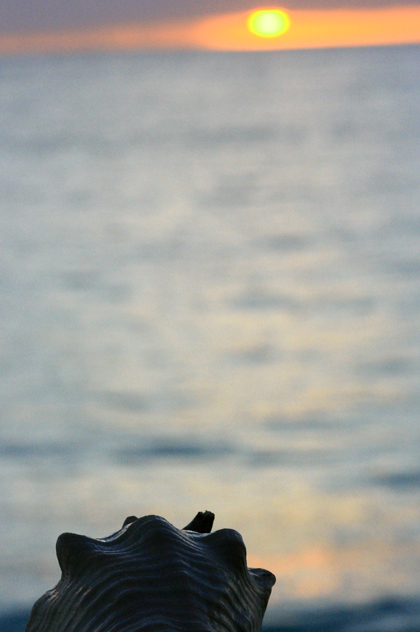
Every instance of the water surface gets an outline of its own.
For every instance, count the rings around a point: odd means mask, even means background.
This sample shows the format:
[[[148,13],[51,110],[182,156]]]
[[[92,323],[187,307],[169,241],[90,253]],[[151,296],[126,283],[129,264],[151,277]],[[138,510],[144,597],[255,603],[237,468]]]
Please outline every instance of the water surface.
[[[2,60],[0,67],[0,308],[1,330],[0,387],[2,403],[0,434],[0,605],[3,610],[28,606],[60,578],[53,546],[63,530],[100,537],[117,530],[127,515],[157,513],[182,528],[199,509],[216,512],[215,528],[232,527],[243,533],[251,564],[267,567],[278,576],[270,607],[324,607],[416,598],[420,576],[419,276],[420,266],[420,47],[254,53],[190,53],[19,58]]]

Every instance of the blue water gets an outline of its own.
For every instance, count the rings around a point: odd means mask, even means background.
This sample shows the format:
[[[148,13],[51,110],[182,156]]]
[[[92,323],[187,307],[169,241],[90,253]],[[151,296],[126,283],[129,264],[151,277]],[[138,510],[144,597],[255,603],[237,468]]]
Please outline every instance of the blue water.
[[[234,527],[244,536],[250,565],[264,566],[278,575],[265,624],[284,629],[321,629],[417,630],[420,569],[420,116],[420,47],[405,47],[240,54],[204,53],[69,56],[1,59],[0,68],[0,391],[0,611],[8,613],[1,630],[21,629],[18,616],[59,579],[54,540],[65,530],[100,538],[118,529],[127,515],[159,514],[182,528],[199,509],[216,513],[215,528]]]

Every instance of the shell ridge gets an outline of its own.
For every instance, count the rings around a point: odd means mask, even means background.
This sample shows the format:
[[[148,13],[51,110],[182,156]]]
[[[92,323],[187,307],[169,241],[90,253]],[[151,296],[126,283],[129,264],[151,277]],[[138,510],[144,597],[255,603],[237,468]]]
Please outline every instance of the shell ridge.
[[[248,569],[246,562],[246,548],[241,535],[232,529],[222,529],[210,533],[214,515],[205,511],[188,524],[197,528],[180,530],[163,518],[151,514],[142,518],[128,517],[120,530],[107,537],[96,539],[69,533],[62,534],[57,540],[57,557],[63,574],[58,584],[35,603],[25,632],[259,632],[271,589],[275,579],[272,574],[261,569]]]

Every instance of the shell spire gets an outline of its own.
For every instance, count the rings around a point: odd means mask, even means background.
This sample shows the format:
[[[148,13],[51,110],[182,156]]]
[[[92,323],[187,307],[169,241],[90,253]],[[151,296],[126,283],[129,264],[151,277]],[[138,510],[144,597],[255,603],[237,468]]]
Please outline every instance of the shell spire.
[[[263,617],[275,578],[273,574],[263,569],[248,569],[246,563],[246,550],[241,535],[232,529],[222,529],[211,533],[214,517],[210,511],[201,512],[183,529],[178,529],[163,518],[152,515],[139,518],[132,516],[126,519],[121,529],[108,537],[99,539],[67,533],[59,536],[56,547],[58,560],[62,573],[61,581],[34,604],[25,632],[260,632]]]

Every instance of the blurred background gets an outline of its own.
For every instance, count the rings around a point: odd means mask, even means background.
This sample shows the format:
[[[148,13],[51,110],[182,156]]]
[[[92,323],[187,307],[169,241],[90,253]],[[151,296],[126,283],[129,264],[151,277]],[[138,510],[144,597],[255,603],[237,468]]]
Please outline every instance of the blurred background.
[[[249,565],[266,567],[277,575],[265,623],[274,629],[420,630],[419,582],[420,578],[420,334],[420,46],[404,46],[251,52],[160,51],[0,57],[0,337],[1,424],[0,429],[0,624],[3,632],[23,630],[32,603],[60,579],[54,541],[64,530],[101,538],[120,528],[126,516],[156,513],[181,528],[201,509],[216,513],[215,529],[230,527],[244,535]]]

